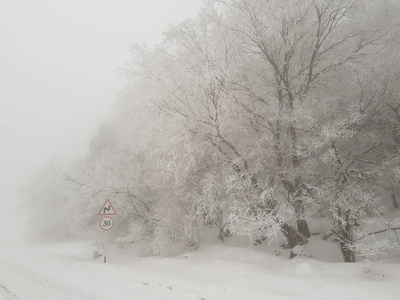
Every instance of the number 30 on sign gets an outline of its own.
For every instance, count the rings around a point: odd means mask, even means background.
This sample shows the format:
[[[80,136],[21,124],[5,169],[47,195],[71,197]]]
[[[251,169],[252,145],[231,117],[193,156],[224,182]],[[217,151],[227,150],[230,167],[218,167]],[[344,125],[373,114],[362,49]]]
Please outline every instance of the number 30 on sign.
[[[103,230],[107,231],[111,229],[114,225],[114,221],[112,217],[106,216],[104,217],[100,220],[100,226]]]

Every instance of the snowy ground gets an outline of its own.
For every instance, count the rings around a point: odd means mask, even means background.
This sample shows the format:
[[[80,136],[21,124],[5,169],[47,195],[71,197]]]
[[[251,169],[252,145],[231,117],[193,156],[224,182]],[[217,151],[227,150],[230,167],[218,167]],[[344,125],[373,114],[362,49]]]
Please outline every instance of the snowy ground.
[[[12,299],[33,300],[94,299],[98,300],[113,299],[121,300],[128,299],[164,299],[228,300],[305,299],[364,299],[399,299],[400,291],[400,262],[383,263],[378,267],[386,276],[377,279],[365,278],[362,263],[349,264],[323,262],[307,258],[289,259],[259,251],[229,246],[213,245],[204,246],[197,251],[169,258],[152,257],[140,258],[129,255],[127,250],[109,249],[107,265],[103,263],[102,257],[92,259],[93,243],[87,242],[70,242],[28,247],[0,247],[0,299]]]

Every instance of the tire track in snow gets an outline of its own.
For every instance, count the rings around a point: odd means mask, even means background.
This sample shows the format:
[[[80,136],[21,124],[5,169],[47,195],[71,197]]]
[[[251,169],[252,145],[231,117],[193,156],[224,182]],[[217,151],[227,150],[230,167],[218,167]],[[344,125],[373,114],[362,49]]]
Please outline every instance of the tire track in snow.
[[[52,300],[56,299],[63,300],[67,300],[71,299],[78,300],[96,300],[101,298],[99,298],[89,294],[84,294],[79,288],[65,282],[51,275],[41,271],[40,269],[32,269],[31,267],[22,264],[12,256],[7,257],[9,258],[0,257],[0,299],[3,300],[5,296],[7,300]]]
[[[13,293],[3,285],[0,282],[0,290],[4,291],[7,293],[3,296],[9,297],[8,299],[16,300],[20,300],[20,298],[19,298]],[[1,296],[1,292],[0,294]]]

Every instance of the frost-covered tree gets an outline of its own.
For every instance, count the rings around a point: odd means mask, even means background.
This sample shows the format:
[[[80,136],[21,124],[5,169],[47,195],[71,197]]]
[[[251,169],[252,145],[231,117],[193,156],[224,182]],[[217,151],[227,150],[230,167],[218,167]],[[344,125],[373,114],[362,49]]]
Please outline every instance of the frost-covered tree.
[[[352,76],[372,70],[365,58],[384,60],[384,50],[393,39],[395,26],[388,2],[352,1],[277,1],[249,0],[225,1],[213,1],[216,8],[228,14],[227,25],[242,42],[242,67],[238,77],[233,78],[232,87],[241,93],[235,99],[249,116],[251,124],[257,128],[263,137],[272,146],[264,152],[264,164],[268,166],[271,182],[279,182],[285,189],[289,203],[293,206],[299,232],[306,237],[310,235],[306,219],[306,206],[311,204],[309,195],[314,175],[306,171],[311,153],[315,154],[320,145],[312,142],[322,125],[339,116],[327,115],[335,112],[326,101],[335,101],[334,107],[340,105],[340,101],[352,101],[354,85],[362,86],[367,83],[364,79],[357,83]],[[361,110],[377,110],[369,114],[378,113],[384,102],[380,93],[386,92],[378,87],[373,91],[361,87]],[[353,106],[346,106],[350,111],[350,118],[357,118],[360,109]],[[373,77],[386,76],[379,70],[373,70]]]

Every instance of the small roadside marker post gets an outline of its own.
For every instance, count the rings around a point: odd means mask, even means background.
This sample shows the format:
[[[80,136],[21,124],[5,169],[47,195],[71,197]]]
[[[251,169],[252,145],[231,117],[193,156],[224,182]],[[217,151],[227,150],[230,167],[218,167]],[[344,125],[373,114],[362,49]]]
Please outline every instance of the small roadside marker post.
[[[107,253],[107,231],[105,231],[105,236],[104,251],[105,251],[104,254],[104,263],[106,263]]]
[[[109,215],[116,215],[115,209],[113,207],[108,199],[107,199],[103,206],[98,214],[98,215],[103,216],[100,221],[100,226],[101,228],[104,232],[104,263],[106,263],[107,257],[107,232],[113,228],[114,224],[114,219]]]

